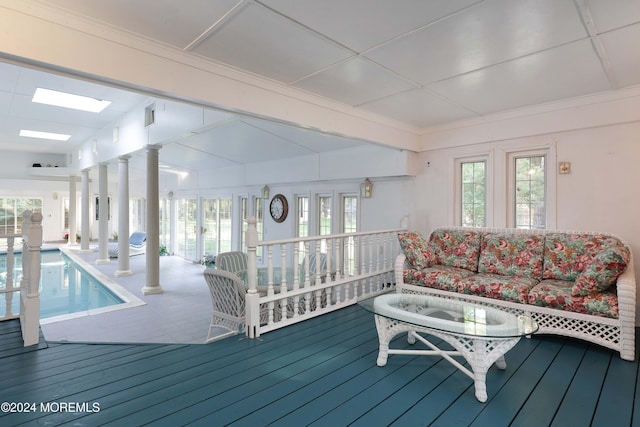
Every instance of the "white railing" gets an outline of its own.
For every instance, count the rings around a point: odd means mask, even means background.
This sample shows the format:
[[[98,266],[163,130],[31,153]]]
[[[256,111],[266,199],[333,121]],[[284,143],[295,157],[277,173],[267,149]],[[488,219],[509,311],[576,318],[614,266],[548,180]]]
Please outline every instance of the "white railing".
[[[24,346],[34,345],[39,342],[40,301],[39,296],[39,287],[41,266],[40,253],[42,242],[42,214],[29,211],[23,211],[22,234],[12,234],[0,235],[0,238],[7,239],[6,278],[4,287],[0,287],[0,294],[5,294],[5,305],[4,314],[0,316],[0,321],[18,318],[20,319]],[[18,286],[16,286],[17,279],[15,272],[20,270],[15,269],[15,239],[22,237],[22,274]],[[19,307],[15,313],[14,304],[15,295],[19,295]]]
[[[366,232],[350,233],[259,242],[254,218],[249,218],[246,239],[248,247],[248,291],[246,299],[246,334],[253,339],[263,333],[283,327],[354,304],[360,299],[376,295],[395,286],[394,273],[394,261],[400,250],[397,236],[404,228]],[[256,255],[258,246],[262,249],[262,257]]]

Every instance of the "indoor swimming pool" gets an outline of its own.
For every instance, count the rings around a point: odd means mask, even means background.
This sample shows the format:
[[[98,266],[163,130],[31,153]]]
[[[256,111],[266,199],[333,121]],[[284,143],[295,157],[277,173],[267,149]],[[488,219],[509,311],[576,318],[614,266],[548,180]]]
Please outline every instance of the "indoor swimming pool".
[[[41,251],[41,278],[39,287],[41,310],[41,319],[45,319],[109,307],[126,303],[118,296],[85,270],[80,267],[67,256],[58,250]],[[5,288],[7,279],[6,254],[1,254],[0,259],[0,288]],[[18,286],[22,274],[20,253],[15,255],[14,286]],[[11,302],[11,311],[16,314],[19,310],[19,294],[15,292]],[[6,314],[6,304],[3,300],[0,304],[0,316]]]

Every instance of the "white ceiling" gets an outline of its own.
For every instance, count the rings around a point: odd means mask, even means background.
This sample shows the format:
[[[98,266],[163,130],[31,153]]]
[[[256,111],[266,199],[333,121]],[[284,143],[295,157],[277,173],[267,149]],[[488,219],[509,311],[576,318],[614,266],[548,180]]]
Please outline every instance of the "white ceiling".
[[[562,99],[640,85],[640,0],[218,0],[48,0],[42,2],[204,58],[271,79],[299,90],[306,91],[421,128]],[[68,79],[4,65],[0,69],[0,136],[12,149],[29,146],[11,137],[17,123],[73,133],[73,141],[83,140],[145,97]],[[175,157],[185,151],[183,165],[203,161],[198,152],[217,160],[222,164],[237,164],[257,160],[345,147],[345,142],[305,132],[302,140],[295,129],[225,116],[224,125],[180,143],[194,152],[175,148]],[[113,106],[99,117],[61,112],[53,113],[47,108],[29,103],[33,88],[46,83],[57,89],[59,84],[95,97],[113,100]],[[210,143],[216,137],[244,141],[235,148]],[[253,150],[246,147],[257,138],[264,140],[263,149]],[[45,150],[40,143],[32,150]]]

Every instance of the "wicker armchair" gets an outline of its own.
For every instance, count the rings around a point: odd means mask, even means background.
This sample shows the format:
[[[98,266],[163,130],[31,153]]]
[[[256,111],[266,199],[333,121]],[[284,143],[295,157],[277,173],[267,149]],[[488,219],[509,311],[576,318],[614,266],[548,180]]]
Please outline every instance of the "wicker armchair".
[[[246,274],[247,267],[248,263],[248,256],[246,253],[238,251],[227,252],[219,253],[216,258],[216,265],[217,269],[237,274],[239,273]]]
[[[245,298],[247,291],[247,287],[243,282],[236,274],[221,270],[208,268],[204,270],[203,274],[209,288],[212,302],[212,315],[207,339],[205,343],[233,334],[236,334],[243,331],[245,326]],[[261,307],[260,316],[261,323],[266,323],[268,318],[268,313],[266,309]],[[223,334],[214,333],[216,328],[223,328],[230,332]]]

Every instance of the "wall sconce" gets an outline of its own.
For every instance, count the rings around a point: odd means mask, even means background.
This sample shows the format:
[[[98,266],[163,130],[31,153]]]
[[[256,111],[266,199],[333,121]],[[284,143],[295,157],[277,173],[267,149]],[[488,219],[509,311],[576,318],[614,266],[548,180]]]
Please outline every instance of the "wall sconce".
[[[372,195],[372,186],[373,188],[372,182],[368,179],[370,178],[366,178],[360,185],[360,194],[362,198],[370,198]]]
[[[269,188],[266,184],[262,189],[263,198],[265,199],[269,199]]]

